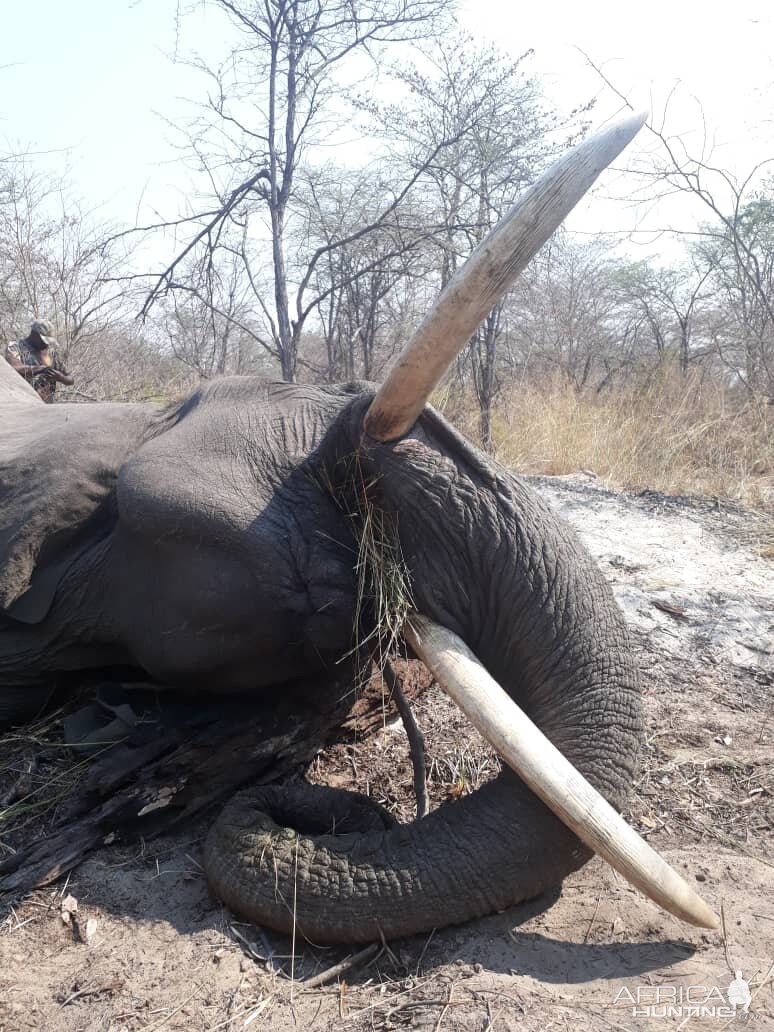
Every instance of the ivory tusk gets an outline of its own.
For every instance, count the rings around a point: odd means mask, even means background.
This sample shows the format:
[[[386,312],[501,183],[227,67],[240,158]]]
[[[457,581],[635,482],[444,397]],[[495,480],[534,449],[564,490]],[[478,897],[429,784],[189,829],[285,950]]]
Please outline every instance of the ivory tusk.
[[[494,305],[502,299],[526,265],[592,185],[602,171],[618,156],[644,124],[647,114],[638,114],[623,119],[585,140],[552,165],[525,193],[481,242],[446,287],[390,371],[364,418],[364,430],[370,437],[383,442],[397,439],[412,428],[436,384]]]
[[[602,796],[572,765],[489,674],[477,658],[456,634],[420,615],[411,615],[404,628],[405,639],[464,713],[536,795],[588,846],[606,860],[628,881],[663,908],[688,923],[707,928],[718,928],[719,921],[715,913],[671,867],[637,834]]]

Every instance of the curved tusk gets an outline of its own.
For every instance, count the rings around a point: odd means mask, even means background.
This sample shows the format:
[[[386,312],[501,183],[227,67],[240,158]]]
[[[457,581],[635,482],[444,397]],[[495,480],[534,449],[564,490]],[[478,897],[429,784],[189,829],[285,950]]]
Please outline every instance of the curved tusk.
[[[383,382],[364,418],[364,431],[371,437],[382,442],[394,440],[411,429],[437,383],[491,309],[505,295],[523,269],[605,169],[629,143],[648,118],[645,112],[622,119],[586,140],[558,160],[522,195],[512,209],[488,234],[448,284]]]
[[[584,843],[610,863],[619,873],[648,897],[679,918],[698,927],[715,928],[719,925],[718,917],[681,877],[640,837],[559,751],[495,681],[461,639],[452,632],[419,615],[411,615],[404,628],[406,641],[427,666],[442,686],[478,729],[531,789]]]

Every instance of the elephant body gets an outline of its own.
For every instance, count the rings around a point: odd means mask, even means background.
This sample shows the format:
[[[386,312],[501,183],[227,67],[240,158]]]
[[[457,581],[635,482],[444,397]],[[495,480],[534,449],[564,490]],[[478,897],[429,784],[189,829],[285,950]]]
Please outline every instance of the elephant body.
[[[353,609],[353,575],[343,547],[336,544],[338,511],[309,476],[311,454],[341,408],[345,392],[296,389],[244,380],[219,382],[169,411],[150,405],[75,405],[14,409],[0,428],[0,466],[4,490],[0,500],[2,637],[0,677],[9,683],[32,683],[63,670],[119,665],[133,666],[158,683],[193,689],[217,685],[219,691],[252,691],[321,669],[341,656],[352,635],[342,616]]]
[[[387,445],[367,438],[361,427],[374,390],[365,383],[325,387],[264,383],[249,377],[215,380],[178,405],[36,405],[10,366],[0,371],[0,719],[20,719],[49,681],[63,671],[128,665],[155,682],[190,691],[273,693],[292,678],[326,673],[353,646],[354,635],[371,633],[375,617],[359,596],[357,491],[392,520],[416,609],[462,636],[492,674],[596,788],[619,808],[634,777],[641,726],[639,690],[626,630],[607,583],[576,539],[524,482],[476,450],[429,407],[408,434]],[[222,898],[259,919],[283,928],[288,922],[287,898],[277,881],[283,873],[303,889],[302,930],[332,940],[417,931],[491,912],[551,887],[586,860],[590,852],[509,770],[491,784],[409,826],[327,836],[317,825],[303,837],[281,832],[283,805],[262,795],[225,812],[208,850],[210,874]],[[239,853],[261,836],[266,877],[257,890],[244,873],[255,863]]]

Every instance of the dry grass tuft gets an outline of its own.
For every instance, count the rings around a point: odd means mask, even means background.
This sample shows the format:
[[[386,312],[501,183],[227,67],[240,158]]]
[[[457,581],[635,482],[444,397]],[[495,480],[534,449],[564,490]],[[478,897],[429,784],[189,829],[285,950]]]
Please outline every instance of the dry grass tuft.
[[[397,517],[381,509],[373,500],[376,482],[366,483],[361,477],[355,485],[356,510],[352,515],[358,542],[358,553],[356,571],[358,580],[356,618],[358,628],[368,624],[369,618],[373,621],[372,635],[376,640],[380,669],[384,666],[387,656],[400,651],[404,623],[413,608],[410,579],[403,557],[397,529]]]
[[[44,835],[49,824],[55,819],[58,809],[73,793],[82,777],[87,773],[88,760],[76,755],[63,744],[61,724],[62,710],[56,710],[23,727],[0,733],[0,843],[0,862],[12,854],[21,842]]]
[[[353,453],[346,461],[346,468],[335,480],[327,473],[320,485],[349,519],[357,549],[355,568],[357,580],[356,606],[354,616],[354,649],[374,656],[379,668],[383,669],[389,656],[403,654],[402,631],[406,618],[413,609],[410,576],[403,557],[398,533],[397,514],[383,510],[379,503],[378,477],[366,473],[362,468],[358,453]],[[370,674],[368,663],[362,674],[366,682]]]
[[[492,424],[496,455],[501,462],[524,473],[559,475],[588,469],[616,488],[653,489],[667,494],[698,495],[729,499],[754,508],[774,509],[774,413],[763,404],[743,400],[723,386],[703,379],[699,371],[684,378],[677,370],[666,369],[638,383],[599,393],[578,391],[558,378],[544,383],[515,386],[502,393]],[[474,440],[477,434],[476,411],[468,406],[468,416],[455,420]]]

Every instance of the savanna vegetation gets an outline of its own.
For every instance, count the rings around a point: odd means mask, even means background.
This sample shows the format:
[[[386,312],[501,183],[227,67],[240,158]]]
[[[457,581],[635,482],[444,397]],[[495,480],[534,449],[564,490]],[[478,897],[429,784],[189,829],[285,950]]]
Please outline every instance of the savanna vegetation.
[[[62,400],[173,398],[211,376],[248,373],[299,381],[377,380],[460,264],[536,174],[596,121],[591,103],[560,113],[546,101],[528,51],[516,61],[454,29],[449,0],[329,0],[324,4],[287,0],[211,0],[223,19],[228,49],[211,60],[195,58],[203,86],[187,123],[176,125],[177,142],[196,186],[182,210],[137,228],[108,225],[36,156],[0,153],[0,332],[4,341],[23,335],[33,315],[52,319],[77,386],[59,393]],[[575,236],[560,231],[477,332],[436,400],[456,423],[502,460],[528,472],[564,473],[587,468],[614,485],[720,496],[766,508],[774,502],[774,182],[764,165],[737,177],[653,126],[622,186],[622,199],[683,193],[704,213],[689,236],[673,235],[638,251],[625,234]]]

